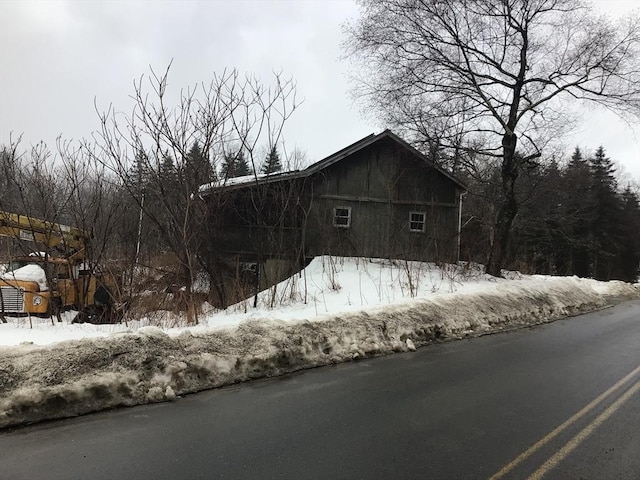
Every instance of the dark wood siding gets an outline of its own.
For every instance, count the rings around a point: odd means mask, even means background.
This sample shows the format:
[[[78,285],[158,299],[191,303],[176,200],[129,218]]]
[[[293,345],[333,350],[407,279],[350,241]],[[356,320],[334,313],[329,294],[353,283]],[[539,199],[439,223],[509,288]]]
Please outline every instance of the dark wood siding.
[[[311,256],[323,254],[423,260],[453,260],[457,246],[458,198],[456,185],[448,178],[393,142],[380,142],[362,150],[316,174],[310,183],[311,208],[306,231],[306,253]],[[351,207],[351,228],[338,228],[333,226],[333,211],[334,207]],[[411,211],[425,212],[425,232],[411,232],[409,228],[409,215]]]
[[[303,182],[298,180],[262,185],[256,185],[226,193],[216,207],[212,209],[212,217],[222,218],[219,239],[219,250],[247,259],[293,257],[299,256],[302,245],[302,229],[305,215]]]

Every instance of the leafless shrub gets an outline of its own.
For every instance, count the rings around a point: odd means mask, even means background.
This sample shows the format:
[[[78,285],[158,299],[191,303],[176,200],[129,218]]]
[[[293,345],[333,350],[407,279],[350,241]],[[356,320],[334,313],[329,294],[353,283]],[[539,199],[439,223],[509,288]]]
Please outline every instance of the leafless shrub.
[[[265,144],[271,147],[281,142],[283,125],[298,105],[295,96],[295,83],[276,72],[272,86],[265,86],[255,76],[242,77],[237,70],[227,70],[213,76],[212,81],[193,86],[174,94],[168,89],[169,67],[163,74],[153,72],[134,83],[134,108],[130,115],[119,114],[112,106],[100,113],[101,129],[95,139],[98,148],[94,156],[117,176],[124,190],[139,209],[141,218],[150,223],[163,248],[168,249],[179,262],[181,279],[188,305],[189,323],[197,323],[198,311],[193,289],[199,269],[209,274],[211,289],[217,289],[216,297],[223,299],[226,295],[219,277],[224,260],[219,253],[218,211],[226,199],[216,195],[201,196],[220,184],[216,174],[221,161],[229,151],[240,148],[250,163],[254,174],[257,170],[259,146]]]

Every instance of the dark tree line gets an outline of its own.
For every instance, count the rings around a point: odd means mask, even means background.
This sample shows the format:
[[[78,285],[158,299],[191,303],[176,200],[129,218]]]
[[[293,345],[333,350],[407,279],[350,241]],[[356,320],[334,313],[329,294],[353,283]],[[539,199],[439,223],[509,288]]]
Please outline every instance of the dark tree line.
[[[138,153],[123,185],[123,202],[127,204],[128,216],[123,225],[123,239],[129,239],[127,248],[130,252],[134,251],[137,264],[141,249],[147,258],[172,250],[172,238],[182,239],[178,232],[172,230],[178,228],[185,211],[202,185],[211,184],[223,184],[230,179],[255,175],[255,171],[250,166],[242,149],[232,150],[223,154],[221,162],[209,159],[196,139],[182,160],[177,163],[169,151],[162,153],[156,166],[152,165],[144,152]],[[266,175],[283,170],[277,147],[269,149],[259,172]],[[216,168],[216,163],[220,163],[219,173]],[[195,212],[204,216],[204,212]]]
[[[245,156],[244,149],[241,148],[225,153],[221,166],[220,177],[222,183],[231,178],[243,177],[247,176],[256,175],[256,170],[250,165]],[[282,171],[283,167],[278,150],[276,146],[272,146],[269,150],[260,167],[259,173],[268,175]]]
[[[234,178],[247,176],[251,174],[251,170],[243,152],[240,148],[239,150],[226,153],[222,164],[220,177],[224,181],[230,178]]]
[[[261,173],[269,175],[269,174],[276,173],[282,170],[282,165],[279,154],[275,145],[269,151],[262,166]]]
[[[621,189],[616,179],[614,163],[607,157],[603,147],[599,147],[593,154],[586,157],[577,147],[568,163],[561,165],[554,161],[532,165],[520,172],[518,179],[518,215],[514,220],[512,236],[507,252],[505,267],[543,274],[574,275],[602,280],[617,279],[634,282],[640,274],[640,209],[638,192],[629,185]],[[495,200],[499,195],[499,172],[497,164],[483,172],[481,177],[469,178],[471,189],[465,208],[466,225],[463,231],[463,254],[474,260],[482,262],[491,239]]]

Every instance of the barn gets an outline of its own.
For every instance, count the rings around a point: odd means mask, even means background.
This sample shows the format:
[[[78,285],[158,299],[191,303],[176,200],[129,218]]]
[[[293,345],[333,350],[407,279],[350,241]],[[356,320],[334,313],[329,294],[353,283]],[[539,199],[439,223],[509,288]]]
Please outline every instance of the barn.
[[[216,264],[217,271],[226,271],[227,284],[232,277],[245,283],[253,281],[258,289],[265,288],[298,270],[315,256],[326,255],[428,261],[456,261],[459,249],[462,196],[466,189],[463,183],[434,163],[391,131],[387,130],[377,135],[372,134],[304,169],[262,176],[233,179],[221,185],[202,188],[209,207],[207,252],[202,256]]]

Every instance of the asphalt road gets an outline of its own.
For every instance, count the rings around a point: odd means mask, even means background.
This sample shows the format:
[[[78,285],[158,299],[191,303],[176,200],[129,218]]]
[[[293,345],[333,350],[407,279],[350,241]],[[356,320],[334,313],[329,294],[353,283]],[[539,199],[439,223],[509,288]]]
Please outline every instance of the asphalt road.
[[[130,408],[0,432],[0,479],[277,479],[479,479],[483,478],[614,479],[640,479],[640,300],[531,329],[426,347],[416,352],[328,367],[191,395],[176,402]]]

